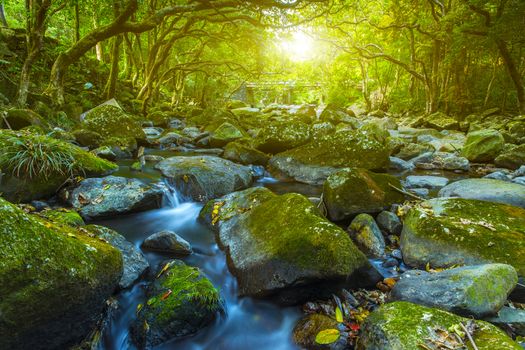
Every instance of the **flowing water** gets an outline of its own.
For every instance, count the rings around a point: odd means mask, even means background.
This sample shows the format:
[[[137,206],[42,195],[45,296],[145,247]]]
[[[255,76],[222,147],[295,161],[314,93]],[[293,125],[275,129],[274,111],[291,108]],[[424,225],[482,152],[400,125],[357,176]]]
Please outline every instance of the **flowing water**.
[[[218,349],[232,350],[252,348],[259,350],[280,350],[297,349],[291,340],[292,328],[301,315],[300,307],[282,307],[267,301],[237,297],[237,281],[227,268],[225,255],[217,246],[213,232],[196,219],[203,205],[180,197],[175,189],[167,186],[164,208],[135,214],[115,217],[111,219],[94,222],[114,229],[124,236],[138,248],[145,238],[154,233],[164,230],[172,230],[191,243],[194,253],[183,260],[189,265],[201,268],[221,292],[226,304],[227,313],[218,318],[215,323],[191,337],[167,343],[157,348],[162,350],[175,349],[185,350]],[[135,286],[118,294],[119,308],[113,315],[108,328],[105,333],[101,350],[114,350],[135,349],[130,339],[129,328],[134,319],[137,305],[145,301],[146,281],[139,281]],[[288,182],[281,182],[265,174],[253,186],[265,186],[277,193],[295,192],[318,197],[321,193],[320,187]],[[122,161],[120,165],[120,170],[114,175],[138,178],[146,182],[160,182],[161,178],[160,173],[148,165],[143,172],[134,172],[129,170],[132,161]],[[154,271],[159,264],[171,256],[156,253],[144,252]],[[386,278],[393,272],[381,267],[382,260],[370,260]],[[150,149],[149,153],[167,157],[179,154]],[[439,175],[435,172],[424,172],[428,174]]]

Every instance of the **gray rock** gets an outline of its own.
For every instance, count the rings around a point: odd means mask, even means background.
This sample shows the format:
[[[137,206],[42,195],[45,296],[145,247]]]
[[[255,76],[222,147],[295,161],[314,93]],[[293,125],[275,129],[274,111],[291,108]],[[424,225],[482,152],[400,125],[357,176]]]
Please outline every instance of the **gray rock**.
[[[390,169],[398,171],[409,171],[414,170],[415,166],[414,164],[397,157],[390,156]]]
[[[469,199],[475,199],[493,202],[503,203],[525,208],[525,188],[521,185],[493,179],[466,179],[454,182],[446,186],[439,191],[439,197],[457,197]]]
[[[162,252],[169,253],[182,256],[189,255],[193,252],[190,243],[185,240],[174,232],[166,230],[154,234],[146,238],[141,246],[145,249]]]
[[[392,290],[390,296],[392,300],[398,300],[407,301],[426,306],[440,308],[463,316],[479,318],[489,315],[494,315],[499,311],[506,301],[508,296],[515,286],[518,280],[516,271],[512,266],[504,264],[488,264],[482,265],[461,267],[434,273],[429,273],[422,271],[410,271],[403,274]]]
[[[157,137],[161,135],[163,131],[163,129],[158,127],[144,127],[143,130],[146,136],[152,138]]]
[[[514,177],[518,177],[525,176],[525,165],[522,166],[515,171],[514,171],[513,175]]]
[[[417,168],[430,170],[431,169],[435,169],[468,171],[470,167],[468,159],[463,157],[457,156],[452,153],[442,152],[428,152],[422,154],[419,156],[410,160],[410,162],[416,166]]]
[[[115,161],[117,158],[117,156],[114,151],[110,147],[106,146],[102,146],[93,150],[92,153],[101,158],[106,159],[111,161]]]
[[[505,327],[509,325],[512,327],[516,334],[521,336],[525,336],[525,310],[512,308],[507,306],[503,306],[499,311],[497,315],[493,317],[487,318],[485,320],[494,324],[501,327]]]
[[[191,141],[191,139],[180,134],[175,132],[169,132],[157,140],[160,144],[164,146],[176,144],[174,145],[180,145],[188,143],[192,142]]]
[[[390,211],[383,211],[377,216],[376,220],[379,227],[384,231],[389,234],[393,234],[398,235],[400,234],[403,226],[398,216]]]
[[[185,127],[185,123],[179,119],[175,118],[174,118],[169,121],[169,127],[173,129],[182,129]]]
[[[188,196],[197,201],[205,201],[222,196],[226,194],[246,188],[251,184],[253,179],[250,168],[218,157],[210,156],[179,156],[165,159],[156,165],[155,168],[160,170],[164,176],[169,178],[182,193],[183,195]]]
[[[504,181],[511,181],[511,179],[508,175],[501,171],[496,171],[494,172],[482,177],[488,179],[492,179]]]
[[[88,230],[96,235],[96,236],[105,240],[122,253],[123,267],[123,273],[118,285],[122,290],[129,287],[149,268],[149,264],[142,252],[139,250],[130,242],[126,238],[115,231],[106,227],[97,225],[91,225],[84,227]]]
[[[408,191],[420,197],[424,198],[428,198],[430,193],[429,189],[425,188],[413,188]]]
[[[432,176],[423,176],[411,175],[406,178],[405,183],[407,188],[421,188],[434,189],[443,187],[447,185],[449,181],[446,177]]]
[[[385,254],[385,242],[382,234],[373,217],[367,214],[358,214],[353,220],[347,230],[352,238],[358,246],[368,257],[377,258],[383,257]]]
[[[522,177],[515,177],[513,180],[512,178],[512,182],[520,185],[525,185],[525,176],[520,176]]]
[[[82,180],[77,188],[63,190],[61,195],[67,203],[76,209],[83,218],[88,219],[104,217],[121,214],[149,210],[161,207],[162,198],[164,192],[160,188],[148,185],[139,180],[113,176],[109,176],[104,178],[90,178]]]
[[[165,159],[165,157],[158,155],[145,155],[144,158],[146,162],[158,163],[159,162]]]
[[[197,127],[186,127],[181,131],[183,135],[184,135],[191,139],[195,140],[203,137],[203,136],[208,134],[209,133],[204,133],[200,131]]]

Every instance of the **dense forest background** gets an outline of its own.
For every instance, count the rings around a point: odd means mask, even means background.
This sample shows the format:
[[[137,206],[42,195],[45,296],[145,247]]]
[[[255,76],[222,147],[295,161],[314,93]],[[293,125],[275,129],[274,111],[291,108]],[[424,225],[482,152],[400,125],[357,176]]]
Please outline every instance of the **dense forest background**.
[[[58,105],[78,101],[89,104],[82,95],[93,95],[105,100],[114,97],[144,112],[157,101],[165,99],[175,104],[192,103],[203,106],[217,105],[232,97],[247,97],[253,105],[278,101],[284,95],[296,102],[321,102],[345,106],[356,104],[366,110],[440,112],[461,116],[495,107],[511,112],[525,112],[524,61],[525,2],[518,0],[409,0],[349,1],[162,1],[34,0],[20,1],[8,0],[1,3],[2,37],[18,40],[19,52],[14,52],[4,45],[0,50],[2,77],[17,85],[16,101],[22,107],[33,101],[31,94],[46,96]]]

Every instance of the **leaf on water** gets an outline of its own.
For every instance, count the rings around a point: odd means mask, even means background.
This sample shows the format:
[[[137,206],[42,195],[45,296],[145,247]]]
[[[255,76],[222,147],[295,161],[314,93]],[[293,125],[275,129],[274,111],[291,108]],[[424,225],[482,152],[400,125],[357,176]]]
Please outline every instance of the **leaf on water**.
[[[188,175],[184,174],[182,178],[185,183],[188,183],[189,182],[189,178]]]
[[[316,343],[324,345],[333,343],[339,339],[340,335],[340,331],[336,329],[328,329],[320,331],[317,335],[315,339]]]
[[[395,285],[397,281],[395,280],[397,279],[391,278],[385,278],[383,281],[384,285],[385,283],[391,290]]]
[[[341,309],[338,307],[336,307],[335,312],[336,321],[340,323],[344,322],[343,321],[343,317]]]
[[[140,312],[143,308],[143,304],[139,303],[137,306],[136,311],[136,315],[138,316]]]
[[[110,184],[106,184],[103,188],[103,190],[107,190],[112,187],[111,186]]]

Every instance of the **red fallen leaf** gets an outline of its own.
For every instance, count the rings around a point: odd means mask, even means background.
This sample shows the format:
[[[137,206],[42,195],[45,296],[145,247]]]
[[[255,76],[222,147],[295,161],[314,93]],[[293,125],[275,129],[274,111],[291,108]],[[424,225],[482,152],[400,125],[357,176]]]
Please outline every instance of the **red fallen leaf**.
[[[351,323],[350,322],[349,327],[352,331],[356,332],[360,330],[360,328],[359,324],[355,323]]]
[[[161,300],[165,300],[172,294],[172,290],[170,289],[164,293],[161,297]]]

